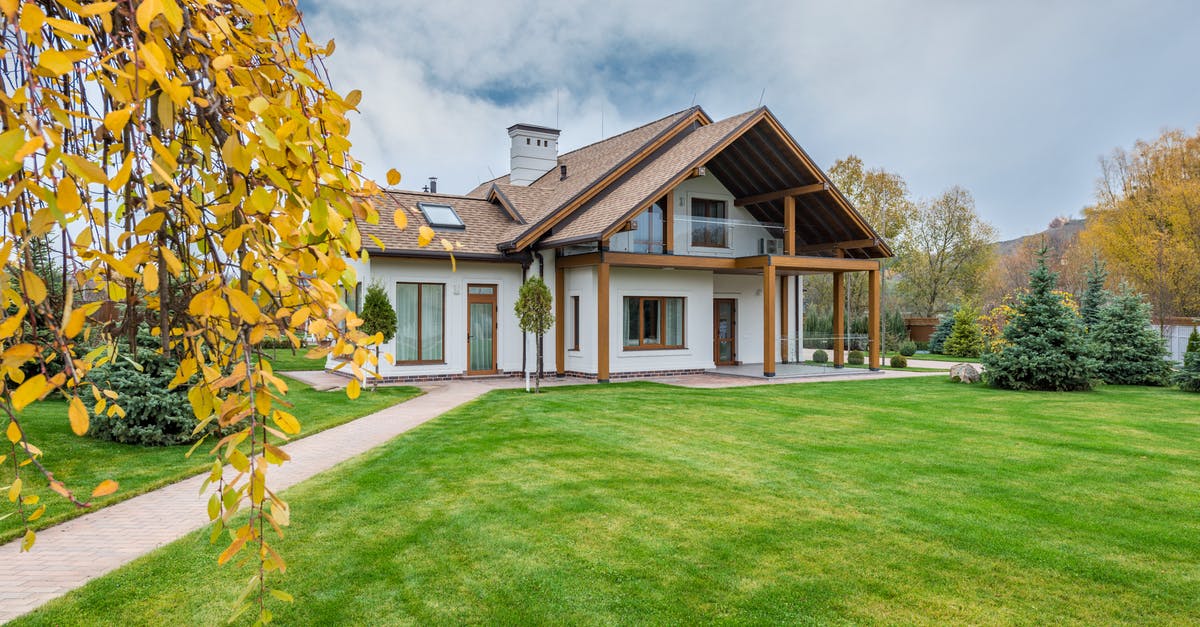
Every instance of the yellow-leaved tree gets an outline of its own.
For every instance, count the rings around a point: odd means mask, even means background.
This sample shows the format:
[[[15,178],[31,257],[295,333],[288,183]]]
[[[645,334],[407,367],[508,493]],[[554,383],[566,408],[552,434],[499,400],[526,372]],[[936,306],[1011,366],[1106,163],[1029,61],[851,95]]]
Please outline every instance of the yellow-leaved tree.
[[[268,620],[266,575],[286,567],[268,539],[289,523],[288,505],[272,491],[269,468],[289,460],[279,445],[302,430],[285,399],[287,388],[258,350],[265,340],[288,340],[298,347],[303,333],[330,340],[311,357],[333,352],[345,357],[358,379],[370,372],[377,361],[355,315],[339,303],[339,291],[357,281],[346,259],[363,259],[358,222],[379,220],[371,199],[378,190],[348,153],[349,114],[361,96],[333,92],[321,62],[334,46],[310,40],[294,0],[0,0],[2,90],[0,94],[0,218],[3,222],[0,324],[0,419],[16,479],[5,493],[23,522],[37,518],[43,510],[21,490],[23,473],[40,473],[57,493],[83,507],[87,490],[55,477],[22,427],[23,409],[54,395],[68,400],[68,421],[78,435],[88,430],[89,411],[120,415],[121,400],[89,383],[88,370],[118,357],[117,332],[136,342],[137,310],[157,335],[158,349],[180,357],[173,386],[186,386],[204,451],[212,456],[210,515],[225,545],[218,562],[243,554],[255,572],[246,606]],[[63,261],[60,299],[36,270],[34,259],[52,246]],[[126,317],[111,335],[92,327],[91,317],[105,307]],[[31,548],[37,538],[27,522],[23,549]],[[91,493],[107,494],[118,486],[106,480]],[[346,389],[352,398],[360,391],[356,379]],[[402,212],[386,218],[404,227]]]

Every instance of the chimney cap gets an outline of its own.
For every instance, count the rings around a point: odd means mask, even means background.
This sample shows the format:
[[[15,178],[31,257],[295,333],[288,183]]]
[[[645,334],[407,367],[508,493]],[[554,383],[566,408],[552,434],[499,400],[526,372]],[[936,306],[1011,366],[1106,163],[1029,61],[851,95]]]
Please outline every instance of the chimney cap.
[[[549,134],[557,137],[561,132],[560,130],[548,127],[524,123],[519,123],[508,127],[507,131],[511,135],[518,131],[531,131]]]

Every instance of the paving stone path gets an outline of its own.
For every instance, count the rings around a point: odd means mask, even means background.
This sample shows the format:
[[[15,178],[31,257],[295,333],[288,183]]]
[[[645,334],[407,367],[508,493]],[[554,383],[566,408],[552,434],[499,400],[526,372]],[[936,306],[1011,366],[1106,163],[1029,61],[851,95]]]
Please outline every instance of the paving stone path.
[[[19,553],[19,540],[0,546],[4,569],[0,574],[0,622],[6,622],[193,531],[207,525],[207,495],[198,495],[204,476],[196,476],[40,531],[33,552]],[[491,390],[524,386],[522,379],[498,378],[460,381],[424,386],[425,394],[367,416],[290,443],[285,447],[293,460],[270,471],[273,489],[284,489],[384,443],[397,436]],[[689,387],[716,388],[752,385],[927,376],[931,373],[888,371],[878,373],[844,374],[797,379],[769,380],[706,374],[661,378],[656,381]],[[344,378],[318,371],[286,374],[322,389],[333,389],[346,384]],[[549,378],[542,386],[576,385],[587,381]]]

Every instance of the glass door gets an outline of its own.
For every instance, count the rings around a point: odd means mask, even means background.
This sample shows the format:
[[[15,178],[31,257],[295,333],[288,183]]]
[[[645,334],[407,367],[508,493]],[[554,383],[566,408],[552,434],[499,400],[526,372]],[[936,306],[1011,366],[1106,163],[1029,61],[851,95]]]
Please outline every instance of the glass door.
[[[468,362],[467,375],[496,374],[496,285],[468,285]]]
[[[736,299],[714,299],[714,360],[717,365],[733,365],[737,363],[736,348]]]

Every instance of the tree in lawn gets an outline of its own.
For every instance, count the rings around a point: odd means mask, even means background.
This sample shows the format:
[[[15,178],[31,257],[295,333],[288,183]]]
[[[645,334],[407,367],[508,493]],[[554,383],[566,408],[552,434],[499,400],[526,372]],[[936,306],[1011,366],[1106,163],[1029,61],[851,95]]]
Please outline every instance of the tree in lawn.
[[[1174,382],[1183,390],[1189,392],[1196,392],[1200,393],[1200,352],[1194,351],[1185,353],[1183,367],[1174,377]]]
[[[945,340],[948,338],[953,328],[957,311],[957,304],[951,311],[940,318],[939,322],[930,338],[928,349],[931,354],[943,354]]]
[[[1101,309],[1096,323],[1089,333],[1089,340],[1092,344],[1093,354],[1098,360],[1098,371],[1103,381],[1112,384],[1143,385],[1163,386],[1169,382],[1171,371],[1170,363],[1165,359],[1167,352],[1163,338],[1151,325],[1151,307],[1140,294],[1134,292],[1126,285],[1122,285],[1122,292],[1112,296],[1110,301]]]
[[[545,282],[539,276],[533,276],[526,281],[520,289],[518,298],[514,307],[519,326],[524,333],[534,333],[537,339],[536,346],[537,371],[535,379],[535,391],[540,393],[540,382],[543,372],[543,336],[552,326],[554,322],[552,311],[552,296]]]
[[[206,479],[213,541],[223,543],[217,563],[240,562],[253,572],[234,612],[254,611],[261,622],[269,622],[267,577],[286,566],[267,536],[289,524],[289,508],[272,487],[272,468],[288,460],[278,446],[302,428],[284,400],[286,386],[262,354],[264,342],[287,341],[299,346],[298,329],[330,341],[310,356],[335,353],[358,375],[377,362],[358,316],[339,303],[339,291],[358,282],[348,259],[363,260],[359,222],[377,223],[376,187],[349,153],[349,118],[362,96],[355,90],[343,96],[330,88],[324,60],[334,47],[309,38],[294,0],[147,0],[139,2],[69,2],[65,0],[0,1],[2,101],[0,108],[0,287],[0,337],[5,377],[0,380],[0,429],[6,436],[0,482],[9,485],[6,502],[25,530],[21,549],[30,550],[37,539],[31,524],[52,492],[83,508],[88,497],[69,487],[70,475],[52,473],[24,425],[26,407],[53,397],[67,401],[64,419],[79,436],[90,428],[88,406],[111,417],[122,415],[121,402],[87,378],[91,369],[120,357],[114,338],[86,323],[101,306],[148,318],[161,352],[180,356],[170,387],[185,387],[203,453],[211,456],[212,474]],[[65,245],[61,308],[34,259],[44,247],[59,252]],[[110,495],[119,485],[106,478],[90,494]],[[98,299],[77,303],[73,296],[86,285]],[[139,325],[128,319],[119,327],[134,340]],[[31,325],[38,342],[14,341]],[[435,234],[423,226],[418,242],[427,246]],[[390,215],[398,229],[406,224],[403,210]],[[356,379],[346,389],[352,399],[361,391]],[[47,366],[57,359],[64,369],[56,374]],[[2,568],[21,568],[10,558]]]
[[[978,322],[979,312],[975,307],[968,303],[964,303],[954,314],[953,325],[949,336],[945,341],[942,348],[944,354],[952,356],[974,358],[979,357],[983,351],[984,345],[983,335]]]
[[[1185,353],[1200,353],[1200,328],[1194,328],[1190,335],[1187,343]]]
[[[1104,286],[1108,275],[1105,263],[1100,260],[1098,255],[1093,255],[1092,264],[1086,274],[1086,287],[1080,302],[1080,312],[1086,330],[1092,330],[1099,321],[1101,310],[1109,300],[1110,294]]]
[[[1058,276],[1047,268],[1044,255],[1039,254],[1038,265],[1031,273],[1028,291],[1019,296],[1014,317],[1003,329],[1004,345],[998,352],[985,354],[983,358],[985,380],[995,387],[1020,390],[1046,390],[1067,391],[1091,389],[1098,375],[1084,331],[1081,319],[1060,294],[1055,293]]]
[[[367,335],[376,337],[380,340],[375,343],[376,360],[378,364],[381,346],[392,339],[395,335],[397,324],[397,316],[382,285],[377,282],[372,282],[365,296],[361,312],[362,323],[360,330]],[[379,378],[377,371],[373,378],[376,388]]]

